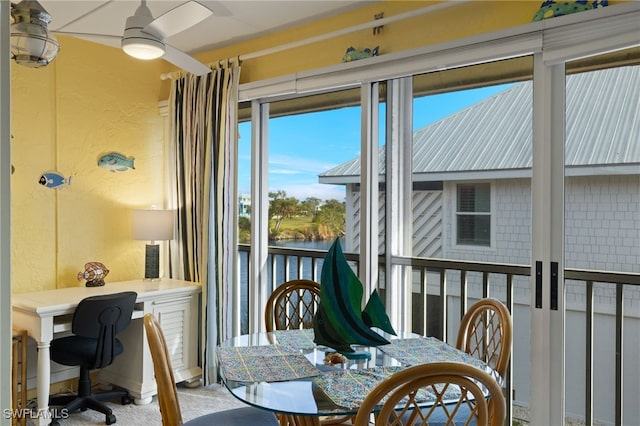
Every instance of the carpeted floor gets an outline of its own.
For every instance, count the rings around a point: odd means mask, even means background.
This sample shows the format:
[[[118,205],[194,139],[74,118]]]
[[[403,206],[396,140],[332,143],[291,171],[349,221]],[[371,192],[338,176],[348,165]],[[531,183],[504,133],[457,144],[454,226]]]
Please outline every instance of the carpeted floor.
[[[204,414],[243,406],[242,402],[233,397],[222,385],[213,385],[206,387],[189,388],[178,385],[179,400],[184,422]],[[113,410],[117,420],[116,425],[126,426],[147,425],[161,425],[161,418],[156,396],[149,405],[138,405],[132,404],[123,406],[118,403],[109,403]],[[73,426],[104,425],[105,415],[91,410],[72,413],[69,418],[60,421],[60,426]]]
[[[178,385],[179,400],[184,422],[208,413],[246,406],[230,394],[223,385],[213,385],[206,387],[200,386],[193,389]],[[117,419],[116,425],[125,426],[135,426],[140,425],[161,426],[161,417],[156,396],[152,402],[146,405],[138,405],[132,404],[123,406],[118,403],[108,403],[112,408]],[[90,410],[83,412],[75,412],[67,419],[60,421],[61,426],[83,426],[104,425],[105,415]],[[514,426],[528,425],[528,409],[514,405],[513,410]],[[567,418],[567,425],[584,425],[583,421]],[[28,422],[29,426],[35,425],[35,422]],[[215,426],[225,426],[223,425],[211,425]]]

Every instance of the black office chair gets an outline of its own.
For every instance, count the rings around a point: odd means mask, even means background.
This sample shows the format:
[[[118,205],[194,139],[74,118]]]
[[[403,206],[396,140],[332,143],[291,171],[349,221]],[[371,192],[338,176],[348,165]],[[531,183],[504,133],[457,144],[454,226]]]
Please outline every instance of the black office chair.
[[[80,301],[73,315],[72,324],[72,336],[55,339],[51,342],[50,352],[52,361],[69,366],[80,366],[80,373],[77,395],[52,396],[48,404],[54,408],[51,425],[59,425],[59,419],[77,410],[85,411],[91,409],[105,414],[105,423],[109,425],[117,422],[112,410],[101,401],[110,401],[120,398],[123,405],[131,401],[126,390],[115,390],[93,394],[91,388],[90,371],[108,366],[113,362],[114,358],[122,353],[124,348],[121,342],[116,338],[117,334],[129,325],[137,296],[136,292],[122,292],[113,294],[88,297]]]

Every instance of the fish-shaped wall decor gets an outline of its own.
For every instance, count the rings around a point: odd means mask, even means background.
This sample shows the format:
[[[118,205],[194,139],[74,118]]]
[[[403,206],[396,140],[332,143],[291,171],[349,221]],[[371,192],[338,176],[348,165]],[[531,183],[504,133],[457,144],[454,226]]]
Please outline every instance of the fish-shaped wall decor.
[[[361,59],[369,58],[375,56],[379,56],[379,45],[372,49],[366,48],[360,50],[355,48],[352,46],[348,48],[343,56],[343,62],[349,62]]]
[[[49,188],[59,188],[68,185],[70,185],[71,181],[71,176],[65,178],[62,174],[56,171],[52,171],[50,172],[46,172],[42,174],[38,182],[42,185]]]
[[[86,280],[86,286],[89,287],[103,286],[105,283],[104,278],[108,275],[109,271],[103,263],[99,262],[89,262],[84,265],[84,271],[78,273],[77,276],[78,281]]]
[[[570,14],[608,6],[608,0],[583,0],[565,1],[547,0],[542,3],[540,8],[533,17],[533,21],[538,21]]]
[[[99,157],[98,162],[98,166],[106,169],[112,172],[121,171],[125,171],[129,169],[135,169],[134,164],[135,157],[127,157],[121,153],[115,152],[110,152]]]
[[[337,238],[327,253],[321,271],[320,301],[314,323],[314,342],[334,349],[339,352],[347,354],[354,352],[352,344],[368,346],[376,346],[388,344],[388,340],[370,328],[376,327],[392,335],[396,334],[385,311],[382,301],[376,290],[373,291],[364,309],[361,306],[364,291],[362,284],[349,265],[343,253]]]

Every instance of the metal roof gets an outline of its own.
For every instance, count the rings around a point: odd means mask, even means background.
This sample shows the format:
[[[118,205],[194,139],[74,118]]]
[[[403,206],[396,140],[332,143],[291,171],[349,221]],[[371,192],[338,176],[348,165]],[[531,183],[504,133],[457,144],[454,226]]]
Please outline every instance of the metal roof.
[[[532,163],[532,81],[527,81],[513,86],[476,104],[413,132],[413,166],[414,180],[446,180],[460,174],[480,176],[491,172],[491,178],[529,176]],[[579,174],[609,174],[613,167],[626,166],[627,173],[640,174],[640,66],[607,69],[567,76],[567,110],[565,163],[569,168],[585,168]],[[360,172],[360,159],[356,158],[320,174],[320,183],[343,183],[355,181]],[[379,154],[379,173],[384,174],[384,145]]]

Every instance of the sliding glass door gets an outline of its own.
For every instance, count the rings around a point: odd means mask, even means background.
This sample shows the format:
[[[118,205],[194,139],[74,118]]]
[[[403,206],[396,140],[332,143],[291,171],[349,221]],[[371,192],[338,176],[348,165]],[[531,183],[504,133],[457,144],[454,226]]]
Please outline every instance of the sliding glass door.
[[[640,152],[638,148],[640,140],[640,49],[630,49],[603,55],[596,55],[566,63],[566,129],[564,169],[564,249],[565,267],[569,277],[565,276],[566,365],[565,369],[566,383],[565,396],[567,417],[585,418],[586,423],[631,424],[640,417],[637,397],[640,392],[640,316],[640,288],[624,275],[640,273]],[[600,276],[592,271],[607,271],[607,277]]]
[[[640,43],[629,29],[632,16],[621,13],[594,23],[585,20],[572,26],[526,27],[521,34],[423,54],[403,61],[398,70],[383,61],[384,78],[340,84],[338,73],[331,74],[333,85],[314,94],[254,99],[251,105],[251,250],[249,331],[260,330],[261,309],[268,292],[267,250],[277,222],[289,213],[269,214],[270,193],[285,200],[294,193],[275,183],[276,173],[289,178],[283,182],[297,184],[293,167],[307,167],[296,156],[319,148],[336,156],[325,168],[313,168],[319,183],[344,188],[346,250],[359,255],[359,274],[369,291],[374,287],[381,289],[391,318],[396,327],[454,342],[459,318],[468,305],[483,297],[497,297],[511,308],[515,330],[511,373],[505,386],[510,400],[528,410],[530,424],[562,424],[567,416],[616,423],[638,418],[638,405],[628,399],[640,395],[637,350],[639,237],[638,178],[638,95],[629,88],[639,77],[633,73],[620,83],[627,86],[615,103],[635,105],[613,118],[592,115],[614,88],[594,101],[581,101],[586,89],[577,81],[582,77],[595,79],[591,88],[605,85],[590,72],[638,66],[638,49],[620,50]],[[324,114],[344,114],[356,110],[349,120],[333,117],[330,130],[317,125]],[[315,184],[307,182],[297,200],[320,198],[312,194]],[[585,43],[579,35],[588,29],[598,32],[597,43]],[[295,143],[284,151],[292,157],[278,165],[275,161],[292,139]],[[599,140],[609,130],[614,132],[607,145]],[[594,382],[610,390],[602,397]],[[305,87],[314,87],[315,81],[307,76]],[[622,283],[610,271],[623,273]],[[310,142],[310,136],[319,136],[322,142]],[[371,76],[375,66],[361,70]],[[603,355],[596,350],[597,345],[607,348]],[[344,148],[352,153],[338,159]]]

